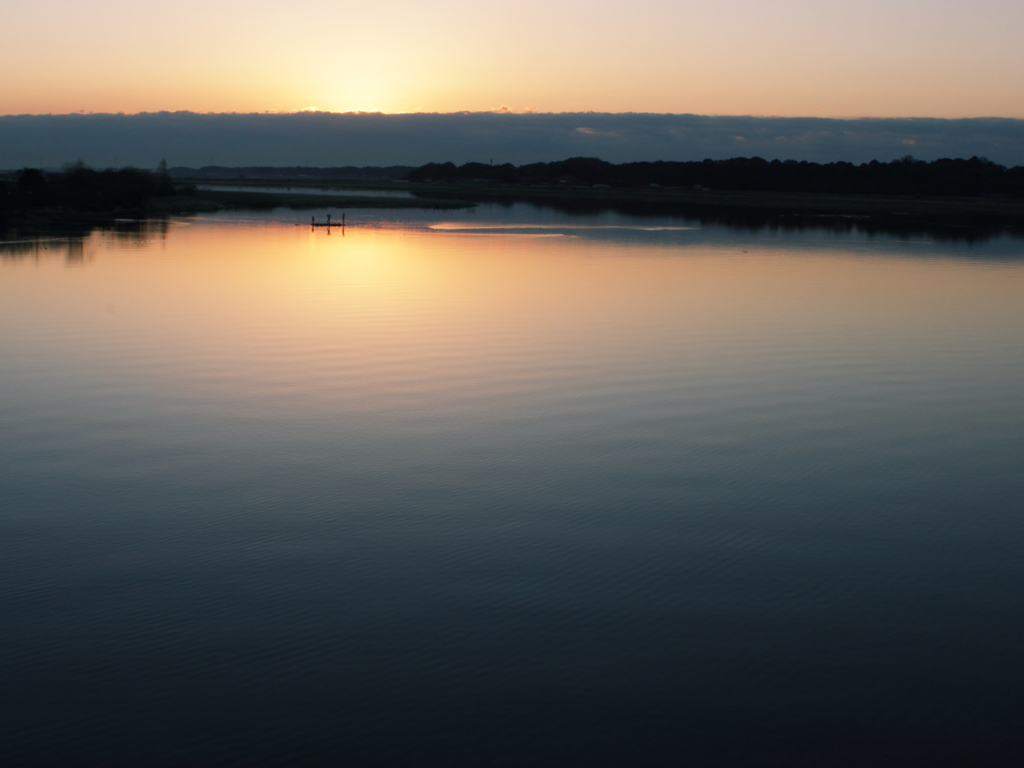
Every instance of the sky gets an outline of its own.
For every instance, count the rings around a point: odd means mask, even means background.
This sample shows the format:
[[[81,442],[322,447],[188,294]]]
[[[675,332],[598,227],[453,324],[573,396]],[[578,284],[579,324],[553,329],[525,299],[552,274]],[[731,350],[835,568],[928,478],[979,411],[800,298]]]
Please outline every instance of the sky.
[[[471,0],[392,0],[387,3],[352,3],[323,0],[179,0],[173,4],[139,0],[3,0],[4,45],[0,46],[0,115],[88,112],[291,112],[312,108],[328,111],[441,112],[508,110],[514,112],[621,112],[840,117],[1024,117],[1024,4],[1018,0],[724,0],[711,4],[703,0],[522,0],[514,4]]]

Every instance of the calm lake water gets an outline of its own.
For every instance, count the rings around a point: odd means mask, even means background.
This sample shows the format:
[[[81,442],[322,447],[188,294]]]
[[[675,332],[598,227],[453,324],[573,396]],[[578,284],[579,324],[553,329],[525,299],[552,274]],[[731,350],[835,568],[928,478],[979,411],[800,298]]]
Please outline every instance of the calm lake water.
[[[241,192],[254,192],[278,194],[284,193],[301,194],[314,194],[320,196],[377,197],[410,199],[414,197],[411,192],[404,190],[388,190],[364,188],[311,187],[299,186],[256,186],[213,184],[200,184],[196,187],[201,190]]]
[[[755,766],[1020,765],[1024,741],[1024,241],[1002,237],[975,244],[813,231],[733,230],[690,222],[485,206],[464,212],[351,212],[345,233],[297,226],[310,212],[198,217],[130,233],[0,244],[0,765]]]

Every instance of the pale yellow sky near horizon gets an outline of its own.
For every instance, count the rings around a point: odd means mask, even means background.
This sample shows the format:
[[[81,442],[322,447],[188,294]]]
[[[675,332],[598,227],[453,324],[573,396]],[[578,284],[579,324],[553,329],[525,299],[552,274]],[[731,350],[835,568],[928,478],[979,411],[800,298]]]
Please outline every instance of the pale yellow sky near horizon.
[[[847,2],[832,0],[724,0],[716,4],[639,0],[633,3],[525,0],[517,5],[450,0],[429,4],[398,0],[386,6],[302,0],[286,5],[257,0],[184,0],[174,5],[124,0],[7,0],[3,14],[7,33],[0,55],[0,114],[189,110],[201,112],[293,111],[313,107],[328,111],[449,112],[466,110],[652,112],[848,117],[1024,117],[1024,3],[1001,0],[910,0]]]

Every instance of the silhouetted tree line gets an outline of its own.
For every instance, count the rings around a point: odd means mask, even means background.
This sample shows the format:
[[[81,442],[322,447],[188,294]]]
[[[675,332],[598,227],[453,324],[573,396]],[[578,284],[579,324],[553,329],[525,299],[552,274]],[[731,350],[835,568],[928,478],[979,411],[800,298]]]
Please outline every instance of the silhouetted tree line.
[[[12,181],[0,181],[0,210],[19,210],[55,208],[99,212],[141,208],[149,198],[174,195],[175,190],[164,164],[158,173],[132,168],[95,170],[81,163],[67,165],[62,172],[50,173],[28,167],[18,172]]]
[[[845,162],[822,164],[803,161],[767,161],[759,157],[697,162],[636,162],[615,165],[595,158],[579,157],[557,162],[522,165],[470,163],[460,166],[450,163],[425,165],[411,172],[409,181],[473,182],[482,181],[502,184],[589,185],[601,184],[619,188],[649,186],[716,189],[742,191],[961,196],[1005,196],[1024,197],[1024,166],[1007,168],[982,158],[919,161],[909,156],[889,163],[875,161],[858,165]]]

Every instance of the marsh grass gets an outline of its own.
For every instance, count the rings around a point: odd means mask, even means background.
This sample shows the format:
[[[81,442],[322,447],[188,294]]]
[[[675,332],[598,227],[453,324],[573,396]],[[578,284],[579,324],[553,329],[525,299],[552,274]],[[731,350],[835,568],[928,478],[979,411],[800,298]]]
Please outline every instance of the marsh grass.
[[[398,198],[327,195],[288,191],[283,188],[278,192],[233,191],[215,190],[197,190],[191,198],[201,203],[213,204],[222,208],[262,210],[284,207],[296,209],[327,208],[434,209],[446,210],[472,207],[475,203],[465,200],[440,196]]]

